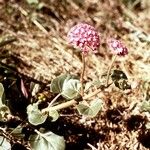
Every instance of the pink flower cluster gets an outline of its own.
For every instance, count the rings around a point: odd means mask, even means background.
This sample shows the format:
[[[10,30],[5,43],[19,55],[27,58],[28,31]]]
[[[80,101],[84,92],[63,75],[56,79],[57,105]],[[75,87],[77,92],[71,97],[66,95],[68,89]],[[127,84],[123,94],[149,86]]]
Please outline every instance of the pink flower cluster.
[[[80,48],[85,54],[89,52],[89,49],[91,49],[94,51],[92,52],[97,52],[97,50],[100,45],[100,38],[97,31],[96,32],[95,28],[90,25],[89,25],[85,23],[80,23],[71,28],[67,36],[68,37],[68,41],[74,46]]]
[[[119,55],[120,56],[124,56],[128,54],[128,50],[124,44],[120,41],[113,38],[109,38],[111,39],[108,39],[107,43],[109,47],[112,51],[113,53]]]
[[[93,52],[97,52],[97,50],[100,45],[100,38],[98,33],[93,26],[89,25],[85,23],[80,23],[71,28],[67,35],[69,43],[70,43],[74,46],[80,48],[83,52],[83,53],[87,54],[91,48]],[[124,44],[120,41],[113,38],[109,38],[111,39],[108,39],[107,43],[109,47],[112,51],[113,53],[118,55],[120,56],[124,56],[128,54],[128,50]]]

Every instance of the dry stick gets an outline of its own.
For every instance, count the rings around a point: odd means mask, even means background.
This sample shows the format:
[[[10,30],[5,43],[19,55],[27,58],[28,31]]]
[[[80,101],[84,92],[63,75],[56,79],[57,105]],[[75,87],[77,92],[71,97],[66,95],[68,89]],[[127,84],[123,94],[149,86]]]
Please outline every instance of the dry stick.
[[[112,67],[116,59],[117,55],[116,54],[113,58],[111,63],[108,69],[106,80],[106,88],[108,86],[109,78]]]
[[[31,20],[43,33],[48,34],[48,31],[35,19],[31,19]],[[21,7],[19,7],[20,12],[25,16],[27,17],[28,15],[27,11],[26,11]]]
[[[0,43],[0,47],[4,46],[17,40],[16,37],[10,37],[12,36],[8,37],[7,37],[1,40]]]
[[[83,63],[81,75],[80,79],[81,85],[81,95],[83,98],[84,94],[84,90],[83,83],[84,79],[85,67],[85,55],[86,54],[82,53],[82,63]]]
[[[48,31],[35,19],[31,19],[32,22],[42,31],[44,32],[42,33],[48,34]]]

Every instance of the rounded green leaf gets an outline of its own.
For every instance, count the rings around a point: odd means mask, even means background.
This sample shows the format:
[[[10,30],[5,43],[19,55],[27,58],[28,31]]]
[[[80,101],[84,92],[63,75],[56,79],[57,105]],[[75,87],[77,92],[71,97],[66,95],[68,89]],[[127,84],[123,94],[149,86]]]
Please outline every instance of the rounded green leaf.
[[[5,138],[2,136],[0,136],[0,150],[7,150],[11,149],[11,145],[9,141]]]
[[[52,80],[50,88],[51,90],[51,92],[56,93],[61,93],[62,91],[63,84],[65,80],[69,78],[70,77],[66,74],[62,75],[61,75]]]
[[[30,123],[36,126],[37,125],[39,125],[45,122],[47,118],[48,115],[44,113],[43,113],[38,109],[38,105],[36,104],[30,104],[27,108],[28,120]]]
[[[75,79],[69,79],[71,80],[66,80],[63,85],[62,90],[62,96],[68,99],[75,99],[79,97],[80,95],[80,89],[81,85],[79,80]]]
[[[66,75],[61,75],[52,80],[50,88],[51,90],[51,92],[56,93],[61,93],[62,96],[68,99],[72,99],[80,97],[79,96],[80,85],[81,87],[80,82],[74,75],[64,74]]]
[[[48,112],[50,117],[53,119],[51,120],[52,122],[56,121],[59,117],[59,115],[58,111],[54,110],[49,110],[49,112]]]
[[[96,100],[93,100],[89,106],[85,104],[82,102],[80,102],[77,106],[77,108],[78,112],[82,115],[84,115],[88,117],[95,117],[102,108],[102,100],[98,99],[94,99]]]
[[[61,136],[59,136],[51,132],[44,133],[44,134],[39,132],[39,134],[35,135],[31,135],[29,140],[30,142],[31,148],[34,150],[65,150],[65,142],[63,137]]]

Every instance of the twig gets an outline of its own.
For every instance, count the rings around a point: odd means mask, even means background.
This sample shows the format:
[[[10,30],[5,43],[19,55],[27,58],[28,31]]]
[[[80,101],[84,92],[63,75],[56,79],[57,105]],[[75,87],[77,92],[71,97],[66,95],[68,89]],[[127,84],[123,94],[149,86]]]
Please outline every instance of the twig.
[[[48,34],[47,30],[35,19],[31,19],[31,20],[43,33]]]
[[[3,38],[5,39],[1,39],[0,43],[0,47],[4,46],[13,42],[17,40],[17,38],[15,37],[10,36],[8,37]]]
[[[38,22],[35,18],[30,20],[43,32],[43,33],[48,34],[48,31]],[[20,12],[25,16],[27,17],[28,15],[28,13],[21,7],[19,7]]]
[[[6,132],[5,128],[1,128],[0,126],[0,131],[2,131],[2,134],[0,136],[4,135],[3,136],[3,137],[10,141],[12,141],[13,137]],[[2,140],[0,144],[0,147],[3,142]],[[3,138],[3,140],[4,140],[4,139]]]

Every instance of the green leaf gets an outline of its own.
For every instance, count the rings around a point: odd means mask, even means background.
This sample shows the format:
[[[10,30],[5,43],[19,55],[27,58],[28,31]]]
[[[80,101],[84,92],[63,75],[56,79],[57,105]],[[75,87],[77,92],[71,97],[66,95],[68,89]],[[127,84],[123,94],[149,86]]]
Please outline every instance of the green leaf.
[[[64,75],[61,75],[52,80],[50,87],[51,91],[51,92],[56,93],[61,93],[62,91],[62,89],[64,81],[69,79],[70,77],[70,76],[66,74],[62,74]]]
[[[51,90],[51,92],[56,93],[61,93],[62,96],[68,99],[72,99],[80,97],[79,96],[80,85],[81,87],[80,82],[74,75],[64,74],[66,75],[61,75],[52,80],[50,88]]]
[[[53,119],[50,121],[54,122],[59,118],[59,114],[58,111],[54,110],[49,110],[49,112],[48,112],[50,117]]]
[[[31,104],[27,107],[28,121],[32,124],[36,126],[37,125],[39,125],[45,122],[47,118],[48,115],[44,113],[41,112],[38,108],[38,104],[34,103],[35,104]]]
[[[0,136],[0,150],[7,150],[11,149],[11,145],[9,141],[8,143],[8,140],[2,136]]]
[[[3,101],[4,93],[4,88],[2,83],[0,83],[0,107],[3,106],[3,102],[1,101]]]
[[[38,4],[39,2],[39,0],[26,0],[28,4],[31,4],[29,5],[34,4]]]
[[[65,150],[65,142],[63,137],[61,136],[59,136],[51,132],[43,133],[45,134],[38,132],[38,135],[31,135],[29,141],[30,139],[30,144],[32,149],[35,150],[43,150],[41,149],[46,150]]]
[[[41,2],[37,5],[36,9],[39,10],[40,10],[46,5],[42,2]]]
[[[18,138],[23,139],[25,136],[26,135],[22,133],[22,131],[23,127],[21,125],[17,126],[14,130],[14,128],[9,128],[10,132],[11,130],[11,135],[15,137],[16,138]]]
[[[80,94],[80,89],[81,85],[79,80],[75,79],[68,79],[70,80],[65,80],[65,81],[62,88],[62,96],[68,99],[74,99],[79,98]]]
[[[3,104],[0,108],[0,121],[6,121],[8,113],[9,115],[10,113],[10,111],[8,107],[4,105]]]
[[[95,117],[102,108],[102,101],[100,99],[96,99],[94,100],[93,100],[89,106],[85,104],[83,103],[85,102],[80,102],[77,106],[77,108],[78,112],[82,115],[84,115],[88,117]]]
[[[146,101],[148,100],[144,100],[142,103],[141,108],[141,110],[146,112],[150,112],[150,100]]]

